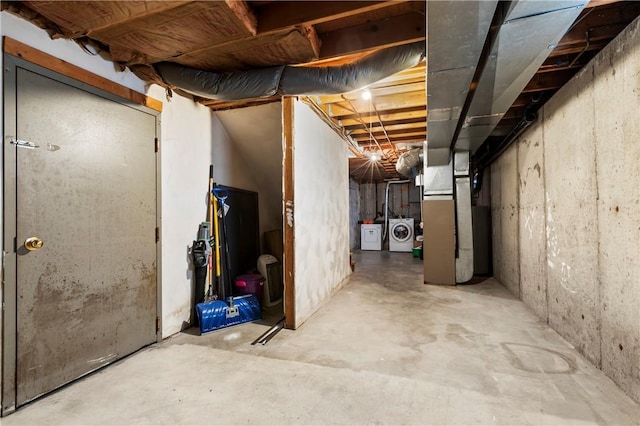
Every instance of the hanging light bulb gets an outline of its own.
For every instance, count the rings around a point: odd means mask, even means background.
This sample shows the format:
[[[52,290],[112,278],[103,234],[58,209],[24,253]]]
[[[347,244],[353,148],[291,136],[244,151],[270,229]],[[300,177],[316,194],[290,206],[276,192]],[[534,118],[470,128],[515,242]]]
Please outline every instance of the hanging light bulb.
[[[361,96],[363,100],[370,100],[371,98],[371,92],[367,89],[363,91]]]

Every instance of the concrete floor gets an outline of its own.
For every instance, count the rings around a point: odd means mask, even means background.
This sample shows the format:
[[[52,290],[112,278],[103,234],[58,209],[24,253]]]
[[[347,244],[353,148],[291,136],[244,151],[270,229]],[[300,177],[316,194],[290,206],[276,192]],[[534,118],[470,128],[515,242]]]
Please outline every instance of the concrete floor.
[[[269,327],[262,324],[248,324],[202,336],[182,333],[138,353],[30,405],[1,420],[3,425],[28,424],[442,424],[639,424],[640,407],[623,394],[604,374],[586,361],[582,356],[492,278],[473,285],[446,287],[422,285],[422,262],[405,253],[355,252],[356,270],[348,284],[297,331],[283,330],[265,346],[249,344]]]

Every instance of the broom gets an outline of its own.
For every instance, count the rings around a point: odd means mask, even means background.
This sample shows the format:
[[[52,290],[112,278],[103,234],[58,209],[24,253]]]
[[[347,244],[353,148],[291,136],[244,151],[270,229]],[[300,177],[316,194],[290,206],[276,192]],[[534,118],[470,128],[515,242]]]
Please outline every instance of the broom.
[[[210,247],[212,242],[217,243],[217,237],[214,237],[215,230],[213,220],[215,207],[213,193],[213,165],[210,165],[209,172],[207,216],[210,229],[214,232],[210,232],[209,243]],[[213,268],[212,264],[213,258],[213,250],[210,250],[208,260],[207,288],[206,292],[207,296],[205,300],[212,300],[216,298],[213,284]]]
[[[225,215],[226,190],[217,190],[214,182],[212,193],[214,197],[212,206],[214,226],[214,242],[216,254],[216,271],[220,300],[214,300],[196,304],[196,310],[201,334],[211,331],[256,320],[261,319],[261,309],[259,301],[255,295],[247,295],[234,298],[229,290],[229,296],[225,298],[226,288],[225,281],[230,282],[229,259]],[[222,241],[225,245],[225,272],[222,279],[220,279],[220,245]],[[220,224],[224,235],[224,242],[220,238]],[[221,213],[221,223],[218,223],[218,210]],[[218,209],[218,202],[222,203]]]

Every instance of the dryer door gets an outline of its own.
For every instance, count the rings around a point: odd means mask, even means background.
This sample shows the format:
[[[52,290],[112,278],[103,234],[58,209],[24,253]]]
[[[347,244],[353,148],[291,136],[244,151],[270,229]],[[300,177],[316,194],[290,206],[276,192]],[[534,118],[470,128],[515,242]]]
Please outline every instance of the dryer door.
[[[392,236],[397,242],[404,242],[409,241],[412,237],[412,231],[406,223],[396,223],[391,230]]]

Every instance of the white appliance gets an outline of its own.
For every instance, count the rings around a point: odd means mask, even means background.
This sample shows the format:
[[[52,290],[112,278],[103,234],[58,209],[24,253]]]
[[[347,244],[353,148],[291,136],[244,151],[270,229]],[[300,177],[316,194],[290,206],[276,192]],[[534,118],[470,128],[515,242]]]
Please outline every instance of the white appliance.
[[[282,274],[282,270],[280,262],[273,256],[268,254],[259,256],[257,263],[257,268],[260,274],[265,278],[263,296],[263,300],[259,302],[266,307],[270,307],[279,304],[282,300],[283,291]]]
[[[382,248],[382,224],[361,224],[361,250],[375,250],[380,251]]]
[[[401,219],[389,219],[389,251],[404,252],[412,252],[413,248],[414,232],[414,218],[403,218]]]

